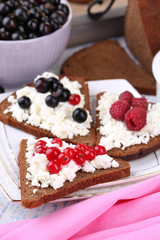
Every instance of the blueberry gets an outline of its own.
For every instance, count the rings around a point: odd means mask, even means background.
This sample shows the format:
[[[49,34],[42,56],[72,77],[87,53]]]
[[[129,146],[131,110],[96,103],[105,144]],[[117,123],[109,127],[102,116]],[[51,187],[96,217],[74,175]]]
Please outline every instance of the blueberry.
[[[37,19],[33,19],[29,20],[27,24],[29,32],[30,31],[31,31],[35,32],[38,28],[38,23]]]
[[[61,26],[62,25],[66,22],[67,19],[65,15],[62,11],[54,11],[51,16],[51,17],[54,21],[55,18]]]
[[[56,92],[56,96],[58,97],[59,101],[63,102],[68,101],[69,97],[71,94],[69,90],[65,88],[58,88]]]
[[[48,81],[46,80],[48,79],[43,78],[39,78],[35,83],[35,88],[36,88],[38,92],[43,93],[45,93],[49,91],[50,89],[50,85]]]
[[[45,35],[47,35],[51,33],[52,31],[52,27],[50,23],[48,22],[42,22],[39,27],[39,31],[42,36]]]
[[[31,106],[31,101],[29,97],[25,96],[24,96],[20,98],[19,97],[18,102],[19,106],[23,109],[25,109],[29,108],[30,104]]]
[[[56,96],[52,95],[48,95],[45,100],[45,101],[47,105],[48,106],[54,108],[58,106],[59,102],[59,100]]]
[[[67,18],[69,14],[69,9],[67,5],[63,4],[58,4],[56,7],[56,9],[62,11],[65,15]]]
[[[51,89],[54,93],[55,92],[58,90],[56,89],[63,88],[63,84],[62,84],[57,81],[58,82],[54,82],[52,85]]]
[[[3,26],[7,28],[9,30],[15,30],[16,29],[18,25],[17,26],[17,22],[14,16],[12,15],[8,16],[6,16],[3,20],[2,22]]]
[[[0,94],[5,92],[4,88],[1,86],[0,87]]]
[[[27,9],[23,7],[20,7],[16,9],[15,12],[15,16],[16,16],[18,20],[23,21],[27,21],[29,17],[27,13]]]
[[[3,40],[9,40],[10,36],[10,34],[8,30],[3,27],[1,28],[0,29],[0,39]]]
[[[87,117],[87,113],[84,109],[80,108],[78,108],[74,110],[72,116],[75,121],[79,123],[82,123],[86,121]]]

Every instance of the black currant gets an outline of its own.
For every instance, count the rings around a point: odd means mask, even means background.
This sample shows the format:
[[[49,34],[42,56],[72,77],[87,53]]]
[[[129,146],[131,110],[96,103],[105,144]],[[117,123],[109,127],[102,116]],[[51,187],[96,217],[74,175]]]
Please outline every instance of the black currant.
[[[27,24],[29,31],[31,31],[36,32],[36,31],[38,28],[38,23],[37,19],[33,19],[29,20]]]
[[[18,20],[23,21],[27,21],[29,17],[27,13],[27,9],[23,7],[20,7],[16,9],[15,12],[15,16],[16,16]]]
[[[63,25],[66,21],[67,19],[63,12],[61,11],[56,11],[52,13],[51,17],[53,20],[57,20],[59,24],[59,25]]]
[[[10,5],[7,3],[0,3],[0,14],[5,15],[9,13],[11,9]]]
[[[59,100],[56,96],[52,95],[48,95],[45,100],[45,101],[47,105],[48,106],[54,108],[58,106],[59,102]]]
[[[30,104],[31,106],[31,101],[29,97],[25,96],[24,96],[20,98],[19,97],[18,102],[19,106],[23,109],[25,109],[29,108]]]
[[[41,13],[39,8],[37,7],[33,8],[32,7],[29,11],[30,18],[31,17],[39,20],[41,16]]]
[[[9,30],[12,30],[13,31],[14,29],[15,31],[18,25],[17,24],[16,18],[12,15],[8,15],[10,16],[6,16],[3,20],[2,23],[4,27],[5,27]]]
[[[50,85],[48,81],[46,80],[48,79],[43,78],[39,78],[35,83],[35,88],[36,88],[38,92],[43,93],[45,93],[49,91],[50,89]]]
[[[5,92],[4,88],[1,86],[0,87],[0,94]]]
[[[55,20],[51,19],[50,23],[51,21],[52,30],[53,32],[59,29],[60,28],[60,24],[59,23],[55,18]]]
[[[31,39],[33,39],[39,37],[37,33],[34,33],[32,32],[28,34],[28,38]]]
[[[11,34],[11,40],[24,40],[26,38],[24,33],[19,31],[17,32],[15,32]]]
[[[57,80],[57,82],[53,82],[52,87],[51,88],[52,92],[56,92],[58,88],[63,88],[63,84],[58,82]]]
[[[54,5],[56,5],[60,4],[60,0],[54,0]]]
[[[58,88],[56,92],[56,96],[58,97],[59,101],[63,102],[68,101],[69,98],[71,94],[69,90],[65,88]]]
[[[42,22],[39,27],[40,34],[43,36],[46,35],[50,34],[52,31],[52,27],[50,23],[48,22]]]
[[[67,18],[69,14],[69,9],[67,5],[63,4],[58,4],[56,7],[56,9],[62,11],[65,15]]]
[[[72,116],[75,121],[79,123],[82,123],[86,121],[87,117],[87,113],[84,109],[80,108],[78,108],[74,110]]]
[[[1,28],[0,29],[0,39],[3,40],[9,40],[10,36],[10,34],[8,30],[3,27]]]

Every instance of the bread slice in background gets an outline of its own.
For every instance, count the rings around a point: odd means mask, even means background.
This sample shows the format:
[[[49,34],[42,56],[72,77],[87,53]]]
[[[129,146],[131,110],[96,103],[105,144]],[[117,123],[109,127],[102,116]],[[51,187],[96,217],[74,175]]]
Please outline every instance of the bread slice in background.
[[[145,156],[155,151],[160,148],[160,135],[158,136],[152,138],[152,136],[147,144],[138,144],[127,147],[123,150],[120,148],[112,148],[112,149],[107,151],[107,154],[111,156],[116,158],[120,158],[124,160],[132,160],[140,158]],[[102,136],[99,130],[100,126],[100,120],[98,116],[99,116],[99,111],[96,111],[96,144],[99,144],[100,141]],[[100,98],[104,93],[104,92],[97,94],[97,105],[98,107],[98,102]],[[106,110],[107,112],[107,109]]]
[[[147,0],[130,0],[129,2],[128,0],[128,5],[125,17],[125,36],[127,44],[129,48],[133,54],[145,69],[151,73],[152,73],[152,60],[154,56],[160,49],[160,15],[159,11],[160,7],[160,0],[153,1]]]
[[[125,51],[120,45],[117,41],[109,40],[98,42],[90,47],[88,47],[77,52],[67,59],[62,66],[61,71],[65,74],[80,76],[85,78],[88,80],[113,79],[120,79],[120,78],[128,80],[140,93],[144,94],[148,94],[155,95],[156,93],[156,83],[152,75],[147,72],[135,63],[128,55]]]
[[[13,118],[11,113],[3,114],[4,110],[8,108],[10,105],[6,97],[6,99],[0,103],[0,121],[6,124],[22,130],[39,138],[44,137],[49,137],[51,138],[56,137],[55,135],[50,132],[31,125],[30,124],[26,124],[25,121],[23,122],[22,123]],[[78,135],[73,137],[75,138],[71,139],[62,139],[65,140],[66,142],[75,143],[73,144],[79,143],[88,144],[93,146],[94,144],[95,146],[95,139],[96,141],[94,124],[92,121],[91,125],[91,129],[90,127],[89,132],[86,136],[82,136]],[[83,95],[84,93],[85,99],[85,104],[84,108],[89,110],[90,113],[89,93],[88,85],[85,83],[85,79],[80,77],[78,77],[66,76],[72,81],[73,81],[77,80],[82,86],[81,91]],[[13,93],[14,96],[16,96],[16,93]],[[64,77],[63,74],[60,78]],[[32,86],[33,86],[33,84],[29,85]]]
[[[120,159],[116,159],[119,163],[119,167],[117,168],[111,168],[104,170],[97,170],[93,173],[87,173],[80,171],[79,170],[76,174],[76,178],[71,182],[67,181],[65,182],[63,187],[59,188],[58,190],[54,190],[52,187],[44,188],[39,188],[31,185],[26,176],[28,165],[26,161],[26,148],[27,140],[22,140],[20,144],[20,150],[18,158],[18,162],[20,171],[21,195],[21,205],[27,208],[34,208],[54,200],[59,199],[70,194],[74,192],[88,187],[93,185],[110,181],[113,181],[117,179],[126,177],[130,175],[130,167],[128,163],[127,162]],[[33,193],[33,189],[37,189],[36,193],[34,195]]]

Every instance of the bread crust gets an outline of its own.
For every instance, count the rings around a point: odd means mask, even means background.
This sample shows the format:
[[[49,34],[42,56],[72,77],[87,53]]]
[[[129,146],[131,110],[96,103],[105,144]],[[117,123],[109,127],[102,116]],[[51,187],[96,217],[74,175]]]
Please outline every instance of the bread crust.
[[[6,97],[6,99],[1,102],[0,105],[0,121],[3,122],[3,123],[22,130],[37,137],[37,138],[46,137],[52,138],[57,137],[50,132],[46,130],[41,129],[37,127],[29,125],[24,122],[21,123],[12,117],[11,113],[5,114],[3,114],[3,111],[9,107],[10,105]],[[82,136],[78,135],[73,137],[75,138],[71,139],[62,139],[65,141],[71,143],[75,143],[73,144],[79,143],[88,144],[94,146],[95,144],[96,137],[95,136],[95,131],[94,124],[92,121],[91,126],[91,127],[87,136]],[[67,75],[67,76],[71,81],[78,80],[81,85],[82,83],[82,87],[81,91],[85,96],[85,106],[84,108],[89,110],[90,113],[91,111],[90,112],[89,93],[88,86],[85,82],[85,79],[80,77],[76,77],[70,76]],[[60,78],[60,79],[65,76],[63,75],[61,75]],[[29,84],[29,86],[34,86],[33,84]],[[16,96],[16,93],[11,94],[15,96]]]
[[[64,62],[61,69],[61,73],[68,74],[77,75],[83,77],[87,80],[112,79],[120,79],[120,78],[128,80],[140,93],[145,94],[149,94],[156,95],[156,83],[152,75],[147,72],[142,68],[135,63],[128,55],[118,42],[113,40],[104,40],[96,43],[91,46],[81,50],[75,53]]]
[[[146,144],[138,144],[131,146],[127,147],[123,150],[119,148],[114,148],[108,151],[107,150],[107,154],[113,157],[118,157],[124,160],[132,160],[140,158],[145,156],[155,151],[160,148],[160,136],[157,136],[153,138],[150,138],[149,142]],[[96,114],[96,144],[99,144],[100,140],[102,136],[100,133],[99,129],[100,127],[100,120],[98,116],[99,116],[99,112],[97,109]],[[98,102],[100,98],[104,93],[105,92],[102,92],[97,95],[97,105],[98,107]]]
[[[65,182],[63,187],[59,188],[58,190],[54,190],[52,187],[44,188],[40,188],[31,186],[31,182],[26,179],[26,175],[28,166],[28,164],[26,161],[26,148],[27,140],[22,140],[20,144],[20,150],[18,158],[19,167],[20,171],[21,193],[21,205],[27,208],[34,208],[54,200],[59,199],[70,194],[74,192],[88,187],[93,185],[110,181],[113,181],[117,179],[126,177],[130,175],[130,167],[128,163],[127,162],[120,159],[115,159],[119,162],[120,166],[117,168],[112,168],[104,170],[98,170],[97,169],[95,173],[86,173],[79,171],[76,174],[76,178],[71,182],[67,181]],[[36,194],[33,194],[33,189],[37,189],[37,190]],[[28,182],[28,184],[25,183]]]

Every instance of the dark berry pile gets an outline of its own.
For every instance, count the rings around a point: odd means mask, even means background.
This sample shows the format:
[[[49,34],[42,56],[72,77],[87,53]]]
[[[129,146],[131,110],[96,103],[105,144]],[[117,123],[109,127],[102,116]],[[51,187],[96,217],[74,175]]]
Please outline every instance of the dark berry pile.
[[[30,39],[39,37],[47,35],[57,30],[63,26],[67,20],[69,13],[69,9],[67,5],[60,3],[60,0],[7,0],[0,0],[0,40],[19,40]]]
[[[60,102],[64,102],[68,101],[70,104],[74,106],[79,104],[81,100],[80,95],[76,94],[71,94],[70,90],[64,87],[62,83],[60,83],[58,79],[53,77],[48,78],[48,79],[42,77],[38,79],[37,79],[35,83],[35,87],[37,91],[38,92],[43,94],[44,93],[50,92],[50,95],[47,96],[45,100],[46,105],[49,107],[54,108],[58,106]],[[72,116],[73,118],[76,122],[81,123],[85,122],[88,116],[87,111],[81,108],[77,108],[73,111]],[[26,109],[30,107],[31,103],[31,100],[27,96],[23,96],[17,100],[19,105],[22,109]]]

